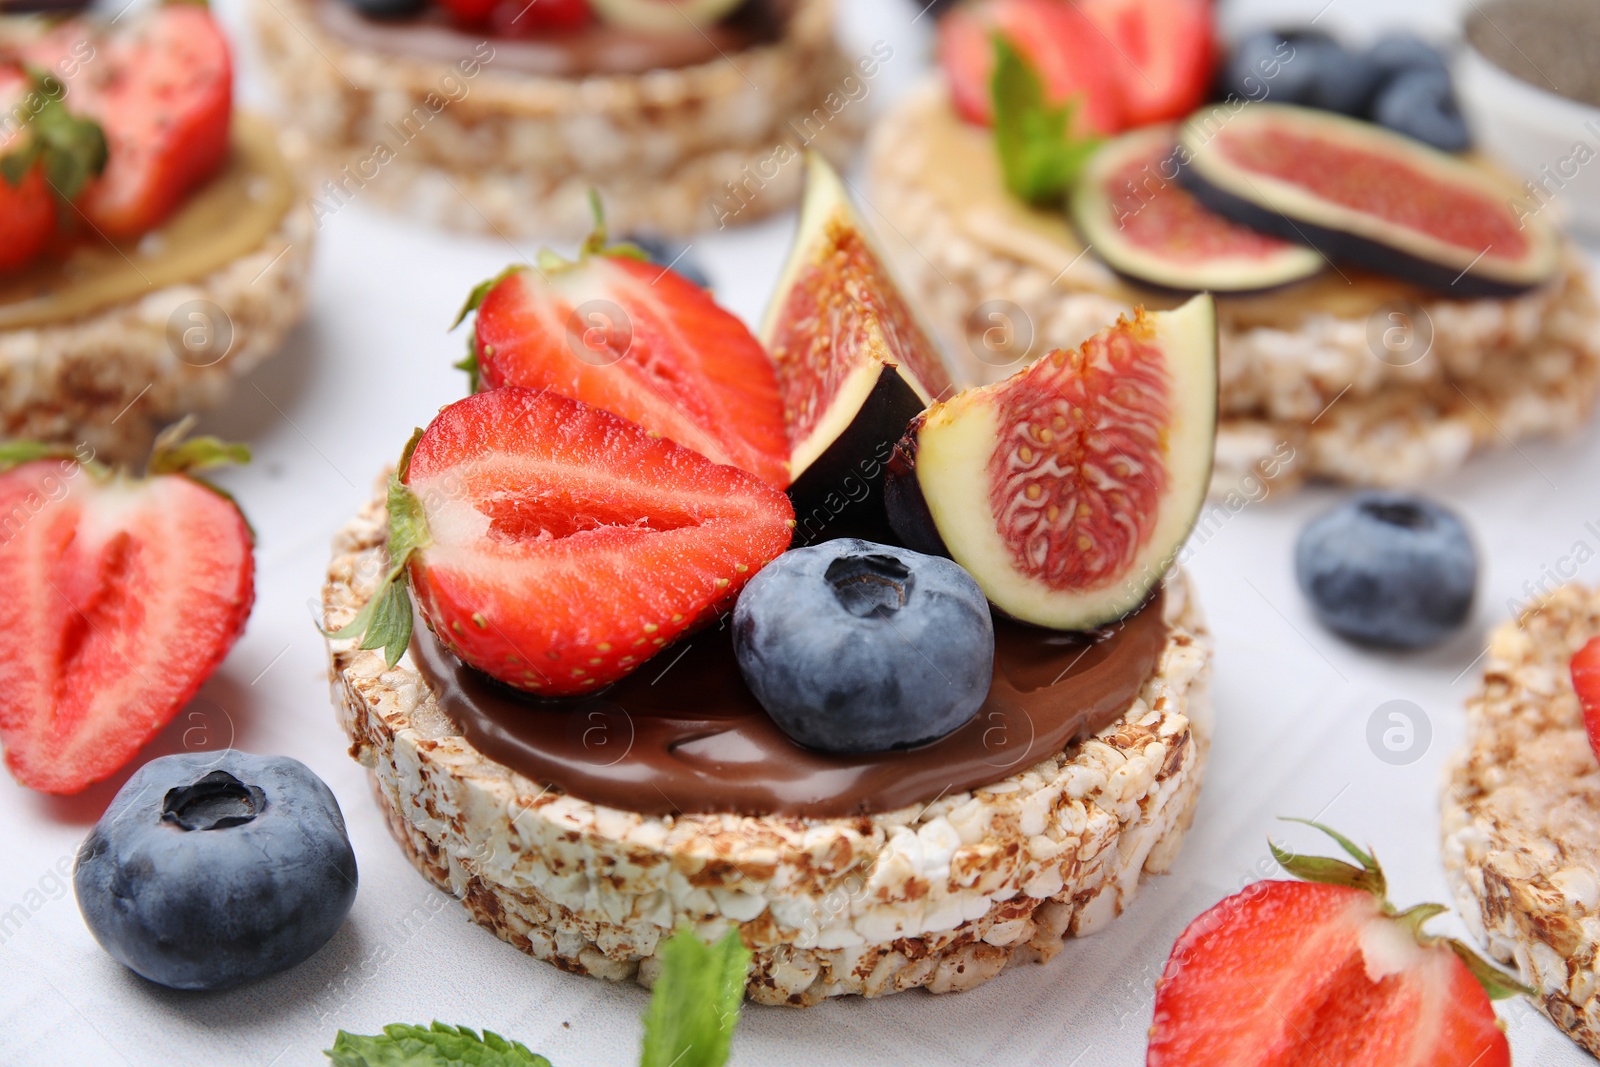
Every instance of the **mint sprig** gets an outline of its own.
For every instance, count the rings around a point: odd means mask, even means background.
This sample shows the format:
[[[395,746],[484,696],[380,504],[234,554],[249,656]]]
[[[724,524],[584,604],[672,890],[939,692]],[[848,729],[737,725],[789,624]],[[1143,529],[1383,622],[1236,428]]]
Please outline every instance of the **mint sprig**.
[[[729,1055],[733,1032],[737,1024],[751,955],[735,928],[716,943],[708,945],[685,926],[661,946],[661,968],[645,1018],[641,1067],[723,1067]],[[520,1044],[485,1030],[481,1037],[466,1027],[457,1028],[434,1022],[431,1027],[396,1024],[385,1027],[381,1035],[363,1036],[339,1031],[332,1048],[324,1051],[335,1067],[552,1067],[549,1061]]]
[[[480,1036],[467,1027],[453,1027],[436,1021],[429,1027],[395,1024],[384,1027],[382,1035],[362,1036],[340,1030],[331,1049],[324,1051],[335,1067],[551,1067],[550,1061],[515,1041],[509,1041],[486,1029]]]
[[[1102,141],[1097,136],[1073,134],[1074,118],[1081,102],[1081,96],[1056,107],[1046,101],[1042,81],[1031,65],[1003,35],[994,35],[995,63],[991,84],[995,121],[995,141],[1007,190],[1032,205],[1058,204],[1075,183],[1091,155]]]

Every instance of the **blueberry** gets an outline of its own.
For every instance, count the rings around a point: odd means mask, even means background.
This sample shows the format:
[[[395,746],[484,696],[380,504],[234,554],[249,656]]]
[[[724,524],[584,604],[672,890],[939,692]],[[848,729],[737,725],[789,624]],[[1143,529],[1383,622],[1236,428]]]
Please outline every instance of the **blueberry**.
[[[389,19],[409,17],[418,14],[427,6],[428,0],[345,0],[353,9],[364,16],[377,19]]]
[[[1256,32],[1242,39],[1233,50],[1222,72],[1219,86],[1223,95],[1256,102],[1267,99],[1283,103],[1304,103],[1309,97],[1320,55],[1328,43],[1315,37],[1292,42],[1283,34],[1271,30]]]
[[[1466,150],[1471,144],[1470,132],[1458,106],[1448,73],[1439,70],[1415,69],[1396,76],[1381,89],[1373,105],[1372,118],[1379,124],[1445,151],[1458,152]]]
[[[1443,54],[1435,47],[1415,35],[1406,33],[1397,33],[1383,36],[1369,49],[1366,55],[1369,62],[1374,65],[1385,79],[1413,70],[1432,70],[1440,72],[1448,72],[1448,66]]]
[[[863,754],[913,746],[940,738],[970,721],[986,698],[992,678],[994,647],[993,624],[986,598],[970,575],[952,560],[861,540],[839,539],[786,553],[760,572],[742,592],[734,612],[733,635],[736,654],[746,683],[779,727],[799,744],[825,751]]]
[[[708,274],[698,260],[689,253],[689,245],[671,239],[648,234],[633,234],[622,239],[627,243],[631,243],[646,253],[651,262],[664,267],[670,267],[675,272],[702,288],[710,290],[711,284]]]
[[[1425,499],[1399,492],[1364,492],[1312,521],[1302,532],[1296,546],[1295,563],[1298,583],[1320,621],[1332,631],[1357,641],[1385,647],[1420,648],[1439,643],[1464,623],[1472,606],[1477,574],[1476,552],[1464,524],[1452,511]]]
[[[304,764],[286,757],[257,756],[230,750],[169,755],[150,761],[127,781],[79,850],[74,880],[77,899],[86,924],[104,949],[131,970],[159,984],[180,989],[223,989],[286,969],[308,958],[332,936],[351,907],[356,892],[357,868],[337,801],[324,783]]]
[[[1371,59],[1369,53],[1343,50],[1336,61],[1322,62],[1315,74],[1314,81],[1307,102],[1313,107],[1353,116],[1366,116],[1372,97],[1384,79],[1384,72]]]

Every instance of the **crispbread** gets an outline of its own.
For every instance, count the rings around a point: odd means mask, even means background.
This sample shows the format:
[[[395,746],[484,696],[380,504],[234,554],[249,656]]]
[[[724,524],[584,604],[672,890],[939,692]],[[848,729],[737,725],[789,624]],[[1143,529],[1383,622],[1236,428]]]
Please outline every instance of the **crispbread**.
[[[1569,672],[1569,657],[1600,630],[1600,591],[1569,584],[1494,630],[1486,657],[1483,687],[1467,703],[1467,743],[1448,768],[1442,799],[1443,859],[1459,910],[1475,937],[1499,960],[1515,965],[1523,981],[1538,989],[1535,1005],[1590,1052],[1600,1055],[1600,791],[1600,766],[1591,750]]]
[[[1568,246],[1556,281],[1523,295],[1505,299],[1449,300],[1359,276],[1323,279],[1335,298],[1301,315],[1291,295],[1218,299],[1220,415],[1213,493],[1253,480],[1287,488],[1310,477],[1384,486],[1416,486],[1457,467],[1475,450],[1541,435],[1572,433],[1588,420],[1600,389],[1600,314],[1581,252]],[[1035,342],[1032,355],[1076,344],[1128,309],[1138,295],[1091,255],[1074,253],[1062,220],[1063,246],[1021,259],[986,238],[981,211],[959,218],[929,156],[928,130],[942,131],[948,108],[939,86],[926,85],[911,94],[877,124],[869,142],[868,195],[888,223],[882,233],[903,276],[972,377],[997,378],[1019,365],[988,365],[976,357],[996,319],[974,312],[1007,301],[1025,316]],[[1397,358],[1373,340],[1391,326],[1386,308],[1425,323],[1431,343],[1423,356]],[[997,168],[988,152],[968,165],[973,173]],[[965,132],[962,147],[977,145],[980,134]]]
[[[150,290],[142,296],[70,320],[0,330],[0,438],[40,440],[90,448],[102,461],[142,461],[156,431],[181,416],[219,404],[232,384],[275,351],[302,315],[315,231],[312,216],[297,188],[277,226],[252,250],[191,281]],[[232,340],[224,354],[213,361],[190,360],[172,338],[172,316],[180,307],[193,302],[209,303],[227,322]]]
[[[389,670],[380,655],[330,641],[333,697],[354,757],[370,770],[378,800],[399,843],[426,878],[460,898],[474,919],[525,952],[572,972],[651,984],[658,940],[685,922],[711,938],[736,925],[754,954],[748,994],[760,1002],[806,1006],[839,994],[879,995],[916,987],[942,992],[969,989],[1015,962],[1051,959],[1068,936],[1090,933],[1120,914],[1137,891],[1140,873],[1166,871],[1191,820],[1211,737],[1209,694],[1210,638],[1184,576],[1175,572],[1167,586],[1168,639],[1158,669],[1124,717],[1091,739],[981,790],[932,798],[927,805],[858,818],[814,819],[720,815],[657,817],[590,804],[529,780],[477,753],[447,720],[407,656]],[[385,567],[385,512],[380,498],[338,533],[323,595],[324,625],[330,629],[346,623],[372,594]]]
[[[757,220],[797,201],[803,175],[798,149],[807,144],[839,160],[856,144],[865,123],[870,82],[841,52],[833,34],[832,0],[798,0],[783,39],[685,68],[576,78],[537,76],[497,67],[493,59],[472,63],[470,77],[444,61],[383,54],[351,44],[322,27],[311,0],[254,0],[253,16],[262,49],[280,92],[282,117],[333,184],[323,187],[325,205],[334,210],[348,194],[433,223],[515,238],[580,237],[591,225],[588,191],[599,191],[614,232],[684,234]],[[399,129],[416,114],[417,133]],[[380,142],[393,152],[374,159]]]

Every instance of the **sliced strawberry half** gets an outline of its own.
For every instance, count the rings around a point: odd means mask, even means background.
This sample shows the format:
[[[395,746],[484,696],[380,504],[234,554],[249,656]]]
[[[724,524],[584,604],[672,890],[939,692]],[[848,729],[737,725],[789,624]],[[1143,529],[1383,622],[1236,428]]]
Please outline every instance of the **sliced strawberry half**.
[[[242,631],[253,602],[252,534],[232,500],[181,471],[240,457],[240,451],[203,438],[155,453],[151,469],[172,471],[138,479],[28,445],[5,445],[5,458],[42,455],[0,474],[0,643],[0,734],[7,764],[19,783],[59,795],[76,792],[116,771],[174,716],[215,670]]]
[[[1423,934],[1422,925],[1447,909],[1430,903],[1399,912],[1387,902],[1384,876],[1373,857],[1324,827],[1361,866],[1329,858],[1296,856],[1271,846],[1281,865],[1305,881],[1261,881],[1226,899],[1196,919],[1178,939],[1159,982],[1147,1055],[1147,1067],[1288,1067],[1305,1064],[1367,1064],[1386,1067],[1508,1067],[1510,1048],[1496,1021],[1490,998],[1529,992],[1460,943]]]
[[[997,32],[1021,52],[1043,83],[1047,103],[1055,105],[1077,100],[1075,134],[1113,134],[1124,128],[1124,115],[1120,81],[1112,61],[1114,53],[1096,27],[1076,6],[1063,0],[985,0],[955,9],[940,21],[939,54],[957,111],[968,121],[989,126],[994,118],[991,82],[995,61],[993,38]]]
[[[1570,673],[1572,685],[1581,705],[1587,734],[1593,751],[1600,759],[1600,636],[1590,639],[1570,660]]]
[[[69,64],[80,69],[68,84],[66,101],[73,111],[94,119],[103,128],[110,154],[103,175],[86,187],[77,202],[87,220],[111,239],[138,236],[160,223],[198,186],[220,169],[228,154],[232,93],[232,66],[229,46],[218,24],[203,4],[170,3],[126,20],[108,33],[84,19],[67,20],[28,50],[28,61],[52,70]],[[85,47],[92,48],[92,60],[81,59]]]
[[[789,547],[794,512],[785,494],[743,471],[710,460],[609,412],[552,392],[512,386],[474,395],[445,408],[415,442],[390,491],[390,556],[396,580],[403,566],[423,617],[445,645],[463,661],[512,686],[550,697],[591,692],[629,673],[673,639],[726,609],[756,571]],[[398,579],[338,636],[366,635],[362,647],[384,648],[393,663],[409,641],[411,615]]]
[[[1121,90],[1125,120],[1129,126],[1139,126],[1186,116],[1204,101],[1211,82],[1216,52],[1211,0],[1079,0],[1078,6],[1102,38]]]
[[[470,300],[463,313],[477,307],[473,346],[482,383],[491,388],[512,385],[552,390],[612,412],[721,463],[735,465],[782,489],[788,484],[788,442],[776,373],[763,347],[740,320],[717,305],[706,291],[678,274],[627,254],[607,254],[601,228],[575,264],[544,257],[540,269],[512,269]]]
[[[27,74],[21,69],[0,66],[0,113],[15,119],[8,132],[0,128],[0,237],[0,273],[22,267],[46,249],[57,232],[59,202],[77,194],[85,183],[100,173],[106,163],[106,143],[98,124],[69,113],[61,99],[65,87],[51,77]]]

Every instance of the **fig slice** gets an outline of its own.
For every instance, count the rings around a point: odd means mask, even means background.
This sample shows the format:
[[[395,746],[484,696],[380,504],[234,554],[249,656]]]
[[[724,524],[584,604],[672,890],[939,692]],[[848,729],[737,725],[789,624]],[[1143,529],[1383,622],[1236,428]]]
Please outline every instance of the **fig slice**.
[[[1327,112],[1276,104],[1253,104],[1229,115],[1199,111],[1184,124],[1179,136],[1180,181],[1208,208],[1237,222],[1285,239],[1307,243],[1332,259],[1392,275],[1460,298],[1515,295],[1548,281],[1559,267],[1559,235],[1546,217],[1516,212],[1510,204],[1517,191],[1496,173],[1370,123]]]
[[[848,198],[843,182],[822,156],[808,155],[806,190],[795,241],[768,309],[761,336],[776,369],[790,446],[790,494],[797,509],[797,543],[804,543],[828,524],[834,537],[842,528],[832,520],[868,517],[848,528],[863,537],[873,525],[887,530],[880,493],[883,466],[907,423],[933,401],[954,392],[954,384],[934,337],[893,277],[885,257]]]
[[[1209,210],[1179,183],[1176,155],[1177,127],[1166,123],[1137,130],[1104,143],[1089,160],[1070,200],[1071,216],[1082,238],[1112,269],[1133,281],[1168,290],[1242,293],[1269,290],[1303,280],[1320,272],[1327,262],[1312,248],[1278,239],[1240,225]]]
[[[887,489],[892,528],[913,548],[941,550],[970,572],[996,608],[1017,619],[1053,629],[1084,630],[1115,622],[1139,606],[1173,564],[1198,515],[1210,480],[1217,411],[1217,337],[1214,301],[1204,293],[1169,312],[1136,311],[1071,350],[1057,350],[1000,383],[963,391],[916,418],[890,458]]]

